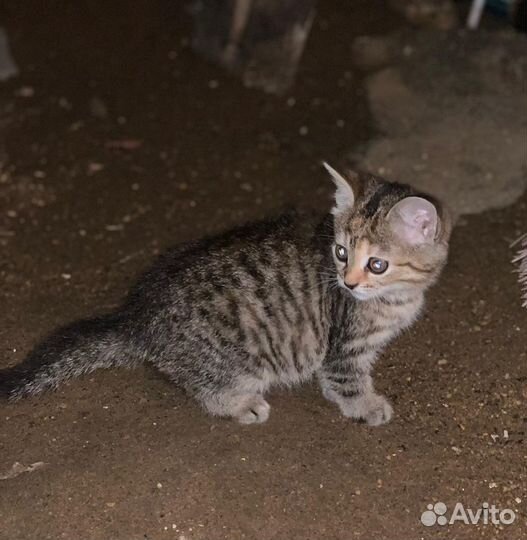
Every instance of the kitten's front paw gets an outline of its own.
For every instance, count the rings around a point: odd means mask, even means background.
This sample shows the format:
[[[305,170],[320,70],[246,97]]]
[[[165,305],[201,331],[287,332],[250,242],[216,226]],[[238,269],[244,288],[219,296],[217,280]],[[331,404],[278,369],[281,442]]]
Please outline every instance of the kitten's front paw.
[[[376,426],[388,423],[391,419],[393,415],[393,408],[384,396],[374,394],[374,399],[370,409],[365,413],[364,419],[369,426]]]
[[[388,423],[391,419],[393,414],[393,410],[387,399],[383,396],[373,393],[367,393],[346,400],[346,402],[339,404],[344,415],[353,418],[363,420],[370,426],[376,426]]]

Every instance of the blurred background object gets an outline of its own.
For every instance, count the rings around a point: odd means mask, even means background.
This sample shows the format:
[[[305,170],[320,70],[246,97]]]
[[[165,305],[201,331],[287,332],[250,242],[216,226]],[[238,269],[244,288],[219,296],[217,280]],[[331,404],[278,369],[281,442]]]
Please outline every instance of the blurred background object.
[[[12,56],[9,45],[7,33],[3,27],[0,27],[0,81],[4,81],[14,76],[18,75],[18,68]]]
[[[195,20],[195,29],[193,43],[195,50],[231,71],[240,75],[246,87],[258,88],[270,93],[280,94],[285,92],[292,83],[311,27],[315,12],[315,0],[226,0],[204,1],[199,0],[194,3],[192,9]]]
[[[485,8],[487,8],[494,13],[508,18],[516,29],[523,32],[527,32],[527,0],[473,0],[471,4],[467,21],[467,28],[474,29],[478,27]]]
[[[424,26],[440,30],[450,30],[456,27],[459,22],[458,12],[457,8],[452,0],[389,0],[389,5],[404,16],[411,24],[418,26]]]

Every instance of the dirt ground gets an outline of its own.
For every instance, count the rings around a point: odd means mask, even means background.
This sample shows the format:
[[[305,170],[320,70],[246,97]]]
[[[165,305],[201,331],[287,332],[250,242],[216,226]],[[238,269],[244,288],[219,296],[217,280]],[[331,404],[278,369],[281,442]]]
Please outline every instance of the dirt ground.
[[[511,207],[461,219],[454,233],[450,261],[441,282],[430,294],[426,316],[383,355],[376,370],[377,385],[394,403],[395,417],[389,425],[374,429],[348,421],[311,386],[270,395],[271,419],[264,425],[247,427],[204,416],[194,403],[149,370],[99,372],[41,397],[0,407],[0,479],[17,461],[26,466],[43,461],[42,468],[0,481],[0,540],[213,540],[494,539],[518,540],[527,536],[527,312],[520,307],[520,292],[512,266],[510,242],[526,229],[527,196]],[[177,1],[1,2],[0,15],[23,75],[0,86],[1,163],[0,190],[1,367],[20,361],[36,340],[60,324],[110,308],[120,301],[133,278],[163,247],[211,233],[290,205],[327,209],[330,187],[319,168],[321,158],[336,161],[373,135],[361,74],[351,67],[351,46],[354,36],[392,31],[405,25],[378,0],[322,1],[296,85],[287,96],[277,98],[245,90],[215,67],[195,58],[189,47],[190,22]],[[457,502],[476,511],[485,502],[517,513],[512,525],[454,525],[426,527],[419,520],[427,505],[441,501],[451,510]]]

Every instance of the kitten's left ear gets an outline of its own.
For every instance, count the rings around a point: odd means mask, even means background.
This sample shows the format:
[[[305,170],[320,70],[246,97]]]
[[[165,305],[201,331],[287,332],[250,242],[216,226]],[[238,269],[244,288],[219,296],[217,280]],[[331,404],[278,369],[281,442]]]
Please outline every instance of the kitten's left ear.
[[[393,232],[404,241],[415,246],[426,244],[433,244],[435,239],[438,227],[438,217],[436,208],[433,204],[424,198],[411,196],[404,199],[395,204],[388,213],[387,219]]]
[[[351,186],[346,179],[326,162],[323,162],[323,165],[330,175],[336,187],[335,198],[335,206],[332,211],[335,216],[347,210],[352,210],[355,201],[355,197]]]

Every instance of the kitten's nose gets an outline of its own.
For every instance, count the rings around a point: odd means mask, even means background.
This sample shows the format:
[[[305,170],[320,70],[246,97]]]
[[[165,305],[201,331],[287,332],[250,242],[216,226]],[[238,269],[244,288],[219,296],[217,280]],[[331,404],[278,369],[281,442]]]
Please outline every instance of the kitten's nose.
[[[346,287],[350,289],[351,290],[355,289],[357,287],[358,283],[354,283],[352,284],[345,282]]]

